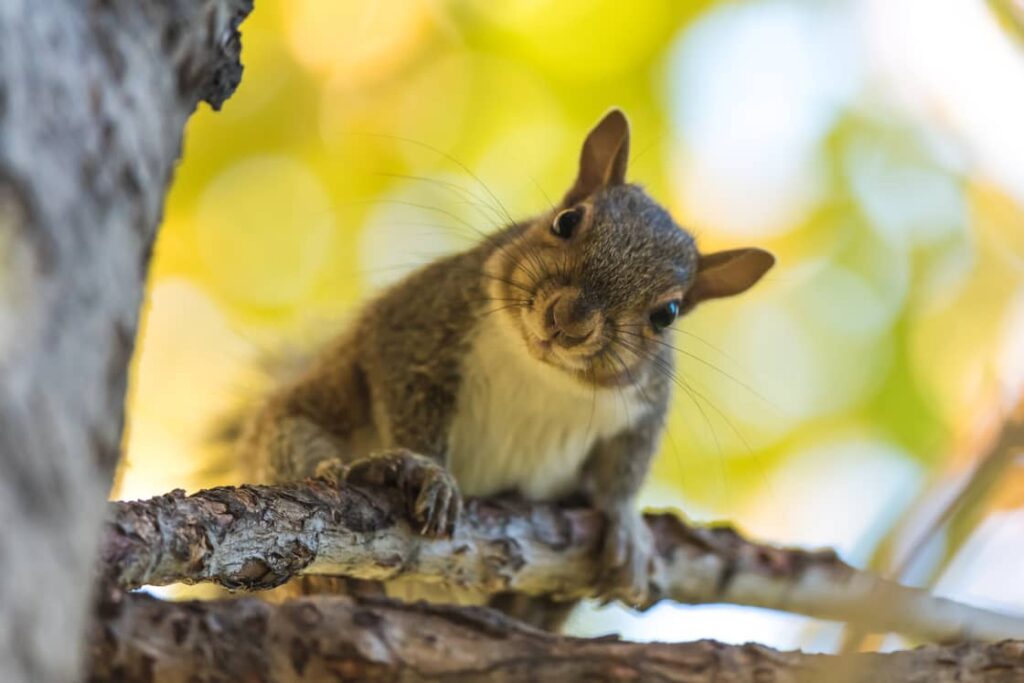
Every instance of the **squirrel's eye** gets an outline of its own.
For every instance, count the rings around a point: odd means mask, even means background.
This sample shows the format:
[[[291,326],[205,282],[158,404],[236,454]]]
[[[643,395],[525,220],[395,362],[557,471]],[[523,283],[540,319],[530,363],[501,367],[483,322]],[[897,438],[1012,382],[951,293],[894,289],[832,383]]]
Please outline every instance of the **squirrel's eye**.
[[[652,326],[656,332],[660,332],[671,325],[675,320],[679,312],[679,301],[673,300],[660,306],[652,312],[649,317]]]
[[[582,211],[578,207],[561,211],[555,218],[552,224],[551,230],[553,234],[560,238],[565,239],[571,238],[582,220]]]

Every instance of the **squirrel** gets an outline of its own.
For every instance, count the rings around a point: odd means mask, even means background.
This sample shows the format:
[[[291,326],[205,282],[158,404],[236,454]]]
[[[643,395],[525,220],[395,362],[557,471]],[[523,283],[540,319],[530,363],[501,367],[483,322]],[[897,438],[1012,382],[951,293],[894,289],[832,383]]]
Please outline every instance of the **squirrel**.
[[[420,533],[431,537],[451,535],[458,521],[464,496],[518,495],[530,501],[582,500],[606,515],[600,597],[639,606],[646,600],[652,542],[635,500],[659,443],[671,395],[673,355],[668,339],[674,322],[707,300],[739,294],[754,285],[775,263],[771,253],[753,247],[701,255],[693,237],[639,186],[625,181],[631,136],[625,114],[614,108],[589,132],[581,149],[577,178],[556,208],[508,226],[466,251],[428,263],[370,301],[346,331],[323,349],[300,376],[272,391],[244,427],[238,446],[261,482],[280,483],[337,470],[349,482],[400,486],[408,501],[409,520]],[[507,595],[492,599],[491,604],[543,627],[557,630],[569,607],[542,599]]]

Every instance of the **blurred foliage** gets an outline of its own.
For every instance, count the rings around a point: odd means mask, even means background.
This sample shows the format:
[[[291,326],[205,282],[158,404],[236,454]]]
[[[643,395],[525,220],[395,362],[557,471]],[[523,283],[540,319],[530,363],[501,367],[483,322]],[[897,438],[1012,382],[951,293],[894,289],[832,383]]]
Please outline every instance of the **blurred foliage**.
[[[702,518],[729,517],[752,532],[781,541],[836,545],[853,562],[865,562],[902,516],[968,469],[983,449],[984,435],[1019,392],[1024,374],[1024,126],[1024,64],[1019,47],[982,3],[957,0],[939,7],[914,0],[695,2],[388,0],[376,3],[262,0],[243,28],[245,78],[222,112],[193,117],[154,258],[150,298],[133,383],[126,467],[118,496],[140,496],[204,484],[202,438],[213,416],[256,391],[250,368],[259,354],[285,346],[305,348],[326,337],[371,291],[440,254],[465,247],[502,222],[504,209],[518,218],[543,209],[571,182],[582,136],[608,106],[622,106],[634,125],[630,178],[647,186],[709,250],[754,243],[777,252],[780,265],[754,293],[701,310],[683,322],[677,338],[683,380],[665,441],[644,500]]]

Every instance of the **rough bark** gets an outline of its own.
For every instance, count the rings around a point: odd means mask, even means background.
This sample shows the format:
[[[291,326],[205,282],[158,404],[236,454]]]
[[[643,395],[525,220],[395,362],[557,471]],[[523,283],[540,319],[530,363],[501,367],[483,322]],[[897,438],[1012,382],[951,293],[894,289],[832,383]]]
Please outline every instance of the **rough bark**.
[[[452,539],[430,540],[414,532],[405,522],[401,502],[392,491],[333,485],[320,479],[290,486],[218,488],[187,496],[180,491],[145,501],[112,504],[102,558],[109,579],[124,588],[184,582],[212,581],[231,588],[260,589],[274,587],[299,574],[331,574],[373,580],[404,578],[454,583],[492,593],[507,591],[573,597],[594,596],[599,567],[595,561],[603,530],[602,516],[590,510],[506,502],[471,501]],[[874,577],[844,564],[833,552],[784,549],[747,541],[728,527],[693,528],[670,513],[646,516],[657,545],[650,576],[651,600],[668,599],[683,603],[723,602],[780,609],[826,619],[851,621],[877,632],[897,631],[940,642],[977,639],[1024,638],[1024,619],[973,608]]]
[[[830,683],[889,682],[963,683],[1024,681],[1024,643],[974,644],[926,648],[890,654],[864,654],[845,657],[782,652],[756,645],[731,646],[709,641],[681,644],[635,644],[607,637],[589,640],[555,636],[528,628],[489,609],[416,604],[408,605],[377,598],[325,597],[299,599],[276,606],[256,599],[191,603],[164,603],[143,594],[120,595],[105,606],[103,619],[94,627],[90,650],[92,681],[203,682],[250,681],[460,681],[514,682],[619,681],[710,683],[825,681]]]
[[[250,9],[251,0],[111,0],[87,2],[68,0],[5,0],[0,3],[0,473],[0,681],[73,681],[80,670],[80,640],[90,598],[89,583],[106,500],[119,453],[126,379],[150,253],[186,120],[201,99],[218,108],[240,79],[238,24]]]

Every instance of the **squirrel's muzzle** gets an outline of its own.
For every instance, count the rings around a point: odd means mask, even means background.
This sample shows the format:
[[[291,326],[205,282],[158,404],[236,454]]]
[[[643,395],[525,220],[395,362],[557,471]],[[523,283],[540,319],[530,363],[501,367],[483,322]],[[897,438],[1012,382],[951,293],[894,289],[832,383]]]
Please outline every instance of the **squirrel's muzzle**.
[[[550,299],[545,310],[545,327],[550,339],[561,346],[569,348],[581,345],[591,340],[600,333],[602,318],[600,311],[588,304],[578,289],[563,289]]]

